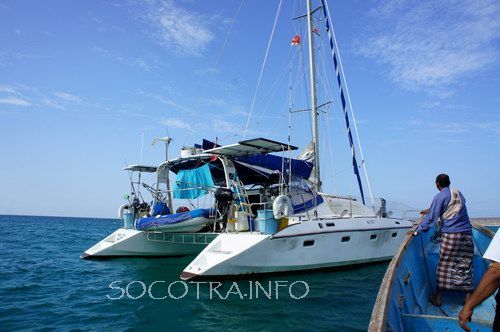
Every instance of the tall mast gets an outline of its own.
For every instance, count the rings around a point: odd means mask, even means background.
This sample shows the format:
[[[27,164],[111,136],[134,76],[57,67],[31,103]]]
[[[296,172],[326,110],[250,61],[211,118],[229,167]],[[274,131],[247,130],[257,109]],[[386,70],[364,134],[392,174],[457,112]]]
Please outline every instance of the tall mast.
[[[307,11],[308,33],[309,57],[310,79],[311,101],[311,107],[312,127],[313,135],[314,157],[314,176],[316,180],[314,187],[316,191],[320,191],[321,189],[320,169],[319,154],[318,129],[317,116],[317,109],[316,86],[315,71],[314,56],[313,33],[312,19],[311,4],[311,0],[307,0]]]

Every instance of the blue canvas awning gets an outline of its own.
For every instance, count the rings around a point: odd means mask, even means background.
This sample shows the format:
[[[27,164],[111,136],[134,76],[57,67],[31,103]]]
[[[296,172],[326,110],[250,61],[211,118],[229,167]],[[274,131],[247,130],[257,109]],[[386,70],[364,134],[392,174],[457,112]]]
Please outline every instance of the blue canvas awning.
[[[178,171],[174,184],[174,198],[185,199],[192,199],[208,194],[208,188],[213,188],[215,185],[210,171],[209,164],[202,165],[204,166],[191,169],[182,169]]]
[[[293,176],[297,176],[305,179],[309,178],[313,168],[313,163],[304,160],[292,159],[274,155],[266,154],[258,155],[236,158],[236,161],[242,162],[246,164],[258,166],[267,169],[271,170],[275,172],[280,172],[284,169],[285,174],[288,174],[291,166],[291,172]]]

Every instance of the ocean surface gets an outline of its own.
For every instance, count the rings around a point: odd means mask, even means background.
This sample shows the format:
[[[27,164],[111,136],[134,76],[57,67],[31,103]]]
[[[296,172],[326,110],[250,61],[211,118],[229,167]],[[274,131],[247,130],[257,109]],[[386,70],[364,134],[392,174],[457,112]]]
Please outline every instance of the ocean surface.
[[[178,277],[183,268],[190,262],[190,258],[125,258],[101,260],[83,260],[79,258],[82,252],[121,226],[120,220],[22,216],[0,216],[0,253],[0,330],[40,329],[72,330],[76,329],[95,330],[201,330],[218,331],[222,329],[235,331],[256,330],[319,330],[366,331],[379,286],[388,262],[335,272],[313,272],[224,281],[222,285],[205,283],[182,283]]]

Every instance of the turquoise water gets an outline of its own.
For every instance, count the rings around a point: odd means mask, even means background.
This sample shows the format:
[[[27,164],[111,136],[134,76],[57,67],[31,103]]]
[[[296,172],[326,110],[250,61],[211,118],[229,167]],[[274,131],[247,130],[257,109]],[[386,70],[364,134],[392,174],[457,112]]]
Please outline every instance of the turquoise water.
[[[78,257],[86,249],[120,226],[119,220],[48,217],[16,216],[0,216],[1,233],[0,238],[0,330],[37,329],[135,330],[140,329],[161,330],[212,330],[229,329],[237,331],[244,330],[366,330],[380,282],[383,277],[387,263],[373,265],[338,272],[316,272],[238,280],[235,287],[232,281],[225,281],[218,291],[227,300],[222,299],[213,291],[211,299],[209,284],[198,284],[199,294],[196,289],[196,284],[187,284],[188,290],[185,296],[181,298],[186,289],[178,280],[179,273],[189,262],[190,258],[166,259],[123,258],[108,260],[83,260]],[[129,284],[128,292],[121,299],[111,300],[120,296],[122,291],[108,287],[113,282],[112,286],[125,288]],[[154,281],[160,281],[151,286],[151,295],[157,298],[167,296],[162,300],[154,300],[147,292],[140,298],[144,286],[147,290]],[[257,299],[255,280],[260,283]],[[292,299],[290,292],[296,297],[305,296],[301,299]],[[304,283],[308,284],[309,290],[306,296],[306,288]],[[274,289],[278,281],[277,297]],[[250,288],[253,293],[250,300]]]
[[[486,227],[494,232],[497,232],[500,227],[500,226],[486,226]]]

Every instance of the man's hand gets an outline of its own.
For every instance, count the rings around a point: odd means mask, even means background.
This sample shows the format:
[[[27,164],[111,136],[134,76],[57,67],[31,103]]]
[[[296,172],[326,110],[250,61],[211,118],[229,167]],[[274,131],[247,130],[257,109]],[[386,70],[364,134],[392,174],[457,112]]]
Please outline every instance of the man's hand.
[[[458,317],[461,328],[466,331],[469,332],[471,331],[470,327],[467,326],[467,321],[470,321],[471,317],[473,313],[473,310],[469,308],[469,307],[466,303],[462,309],[459,314]]]
[[[419,214],[423,215],[427,215],[429,213],[429,209],[426,209],[419,212],[421,213]]]
[[[486,299],[492,295],[498,288],[500,280],[500,269],[498,269],[493,265],[498,263],[493,261],[490,266],[483,276],[479,284],[473,293],[460,312],[458,317],[461,327],[466,331],[472,331],[466,324],[467,320],[471,319],[472,313],[474,308],[480,304]]]

